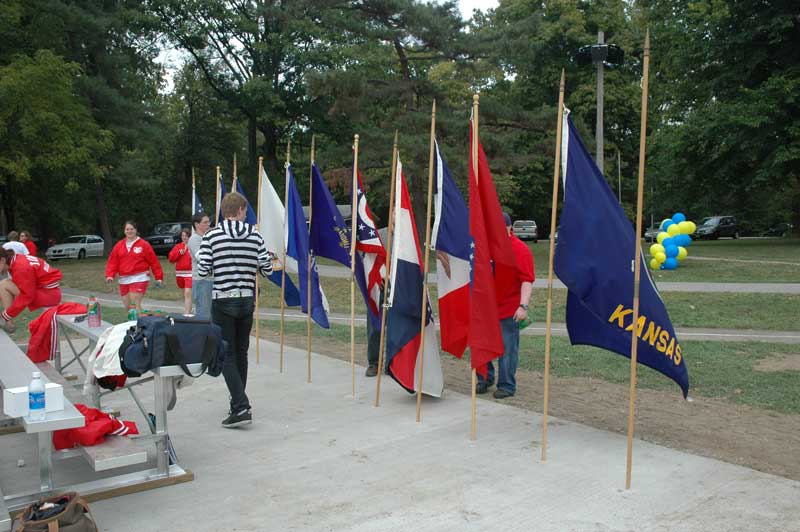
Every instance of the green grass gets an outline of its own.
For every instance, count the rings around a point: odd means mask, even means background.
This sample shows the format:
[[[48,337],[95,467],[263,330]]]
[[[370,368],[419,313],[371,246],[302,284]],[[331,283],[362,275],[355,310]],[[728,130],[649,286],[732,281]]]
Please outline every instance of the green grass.
[[[681,343],[690,378],[690,396],[717,398],[757,408],[792,414],[800,414],[800,371],[759,371],[754,368],[760,361],[790,357],[800,357],[800,345],[747,342],[728,343],[724,342],[691,341]],[[565,378],[576,377],[597,378],[611,383],[627,384],[629,376],[629,359],[610,352],[588,346],[571,346],[567,338],[553,337],[551,347],[551,371],[554,376]],[[333,324],[328,331],[313,325],[313,350],[324,353],[350,353],[350,328],[345,325]],[[520,349],[520,370],[541,372],[544,364],[544,337],[521,336]],[[640,364],[638,370],[638,384],[641,388],[681,392],[676,384],[662,375]],[[305,349],[306,345],[306,322],[285,321],[286,344]],[[40,314],[36,312],[22,314],[17,320],[17,330],[11,337],[18,343],[28,342],[27,322]],[[279,320],[261,320],[261,336],[274,340],[278,338]],[[103,319],[112,323],[118,323],[127,319],[123,309],[103,307]],[[364,327],[356,329],[357,361],[364,364],[366,337]]]
[[[754,342],[734,343],[693,341],[681,343],[690,377],[690,396],[721,398],[731,402],[784,413],[800,414],[800,371],[781,371],[767,372],[755,370],[754,365],[767,358],[800,357],[800,345],[772,344]],[[553,337],[551,345],[551,371],[554,376],[565,378],[585,377],[598,379],[617,384],[627,384],[629,380],[629,359],[608,351],[588,346],[571,346],[567,338]],[[347,325],[332,324],[330,331],[313,326],[314,351],[349,353],[350,331]],[[544,337],[521,336],[520,370],[542,372],[544,364]],[[676,383],[661,374],[640,364],[637,373],[639,386],[646,389],[671,390],[678,394],[682,393]],[[306,348],[306,324],[301,322],[286,322],[285,329],[287,344],[300,348]],[[279,321],[262,320],[262,335],[274,340],[278,333]],[[362,329],[356,331],[357,359],[361,364],[364,360],[365,333]]]
[[[738,328],[773,330],[798,330],[800,326],[796,318],[796,309],[800,307],[800,296],[762,293],[744,293],[664,292],[662,295],[675,327]],[[64,274],[63,285],[96,293],[117,293],[117,285],[108,286],[103,283],[105,262],[100,259],[81,261],[65,261],[58,264]],[[350,313],[350,286],[349,279],[323,277],[321,282],[333,313]],[[182,296],[170,274],[166,276],[165,288],[160,290],[151,287],[148,293],[149,297],[171,301],[180,301]],[[542,323],[546,318],[546,289],[535,289],[532,298],[533,320]],[[553,293],[553,322],[565,322],[566,290],[557,288]],[[278,308],[280,304],[279,289],[268,282],[264,282],[260,304],[264,307]],[[360,294],[355,292],[356,315],[365,315],[366,309]],[[438,313],[435,285],[430,285],[430,290],[434,311]]]
[[[654,275],[655,281],[676,282],[800,282],[800,238],[760,238],[758,239],[724,239],[713,241],[694,241],[688,249],[689,258],[681,262],[677,270],[670,271],[655,271]],[[541,240],[536,244],[526,242],[534,254],[537,277],[541,279],[547,279],[549,251],[549,241]],[[644,253],[648,263],[650,243],[643,242]],[[730,259],[752,261],[756,262],[731,262]],[[774,264],[769,262],[788,262],[793,264]],[[699,260],[696,258],[707,259],[729,259],[727,260]]]

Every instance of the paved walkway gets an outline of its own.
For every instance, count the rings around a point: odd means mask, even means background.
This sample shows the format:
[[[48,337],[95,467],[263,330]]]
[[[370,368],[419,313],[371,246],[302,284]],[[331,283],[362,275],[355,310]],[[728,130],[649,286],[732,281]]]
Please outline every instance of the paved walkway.
[[[737,330],[733,329],[679,328],[675,331],[681,339],[720,341],[759,341],[777,343],[785,343],[800,344],[800,331]],[[145,298],[144,303],[146,307],[154,307],[172,312],[182,312],[183,306],[174,301],[167,301]],[[62,288],[64,299],[84,302],[90,293],[86,291]],[[265,308],[259,310],[259,316],[263,319],[280,319],[280,309]],[[98,298],[102,305],[117,307],[123,306],[117,296],[105,295]],[[522,334],[541,336],[545,335],[545,324],[532,324]],[[350,324],[350,314],[332,313],[328,315],[330,322],[345,324]],[[306,320],[306,315],[297,310],[288,309],[284,312],[286,319],[295,320]],[[565,323],[552,323],[552,335],[566,337],[567,332]],[[357,326],[366,326],[364,315],[355,317]]]
[[[695,292],[747,293],[800,294],[800,283],[724,283],[702,282],[658,282],[658,291]],[[341,266],[319,265],[318,270],[320,275],[324,277],[343,278],[350,278],[350,270]],[[534,288],[539,289],[547,289],[547,280],[546,275],[542,278],[535,279]],[[567,288],[560,280],[554,279],[553,287],[562,289]],[[428,279],[430,283],[437,283],[437,273],[428,273]]]
[[[363,368],[356,368],[356,397],[351,396],[351,371],[349,363],[313,354],[313,384],[306,383],[306,351],[286,348],[286,373],[278,373],[274,343],[263,341],[261,365],[251,363],[247,389],[253,406],[254,424],[239,429],[225,430],[218,425],[227,409],[227,393],[223,380],[206,377],[179,391],[177,406],[169,415],[170,434],[181,464],[195,473],[195,481],[91,503],[101,530],[112,532],[156,530],[200,531],[484,532],[498,530],[513,532],[732,532],[800,532],[800,483],[738,466],[635,440],[631,490],[625,491],[626,437],[551,417],[548,429],[548,462],[541,463],[541,415],[494,401],[477,400],[477,441],[470,441],[470,397],[449,391],[440,400],[424,399],[421,423],[415,422],[415,399],[390,380],[383,380],[380,408],[374,407],[375,380],[363,378]],[[23,433],[2,437],[3,488],[11,492],[19,476],[36,477],[36,438]],[[119,407],[123,417],[144,425],[127,393],[109,395],[106,405]],[[75,468],[84,462],[77,458],[62,462]],[[20,458],[31,466],[14,467]],[[141,387],[147,404],[149,387]]]

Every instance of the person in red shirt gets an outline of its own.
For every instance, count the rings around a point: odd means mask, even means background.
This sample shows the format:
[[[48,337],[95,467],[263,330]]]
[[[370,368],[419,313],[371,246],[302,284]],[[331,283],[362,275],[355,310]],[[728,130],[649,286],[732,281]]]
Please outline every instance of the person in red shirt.
[[[4,274],[9,273],[10,277],[0,282],[0,300],[4,309],[1,315],[4,322],[4,329],[11,334],[15,329],[13,318],[20,314],[26,307],[32,311],[39,308],[57,306],[61,301],[61,291],[59,287],[59,283],[62,277],[60,270],[53,268],[45,261],[33,255],[16,254],[13,250],[2,249],[0,253],[0,273]]]
[[[492,396],[501,399],[513,396],[516,390],[515,376],[519,359],[519,322],[528,318],[528,311],[535,275],[534,259],[529,247],[513,234],[511,218],[506,212],[503,213],[516,264],[516,269],[498,268],[495,274],[495,290],[504,346],[504,354],[498,359],[497,388]],[[486,393],[495,381],[495,369],[493,363],[489,361],[487,379],[478,376],[477,393]]]
[[[31,234],[27,231],[20,231],[20,241],[25,245],[28,250],[30,255],[36,256],[38,251],[37,247],[32,240]]]
[[[107,283],[112,283],[115,276],[119,274],[119,290],[124,307],[128,309],[132,302],[141,315],[142,311],[141,302],[146,292],[150,277],[150,269],[156,280],[156,285],[161,288],[163,281],[163,271],[160,263],[154,251],[148,242],[138,236],[137,228],[134,222],[126,221],[124,227],[125,238],[119,241],[112,250],[107,263],[105,275]]]
[[[183,228],[180,234],[181,238],[181,242],[175,245],[168,255],[168,260],[176,265],[176,282],[178,287],[184,291],[184,314],[191,314],[192,306],[192,260],[187,243],[191,235],[191,229],[187,228]]]

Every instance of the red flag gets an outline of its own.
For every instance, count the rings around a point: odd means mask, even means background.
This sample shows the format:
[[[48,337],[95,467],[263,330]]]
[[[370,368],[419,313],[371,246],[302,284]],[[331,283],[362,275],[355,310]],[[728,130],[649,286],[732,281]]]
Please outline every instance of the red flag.
[[[472,368],[477,370],[482,376],[486,376],[486,363],[503,355],[504,349],[496,298],[493,268],[510,268],[514,267],[513,253],[497,195],[483,148],[478,141],[478,178],[476,183],[471,149],[469,170],[470,232],[474,241],[473,260],[473,273],[470,312],[470,328],[468,342],[470,347]],[[471,147],[475,140],[471,135]]]

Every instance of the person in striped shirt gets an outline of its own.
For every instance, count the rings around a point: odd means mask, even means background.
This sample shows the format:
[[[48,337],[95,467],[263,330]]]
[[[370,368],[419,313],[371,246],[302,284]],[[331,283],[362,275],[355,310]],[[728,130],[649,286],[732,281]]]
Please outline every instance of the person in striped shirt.
[[[224,221],[204,234],[198,255],[197,274],[202,278],[213,276],[212,303],[211,313],[213,322],[221,327],[223,337],[227,344],[223,375],[231,397],[229,414],[222,422],[222,427],[231,428],[252,423],[251,405],[245,392],[247,377],[249,339],[253,321],[255,288],[255,276],[258,271],[264,278],[272,273],[272,256],[266,249],[262,235],[251,225],[245,222],[247,202],[243,195],[232,191],[223,198],[220,208]]]

